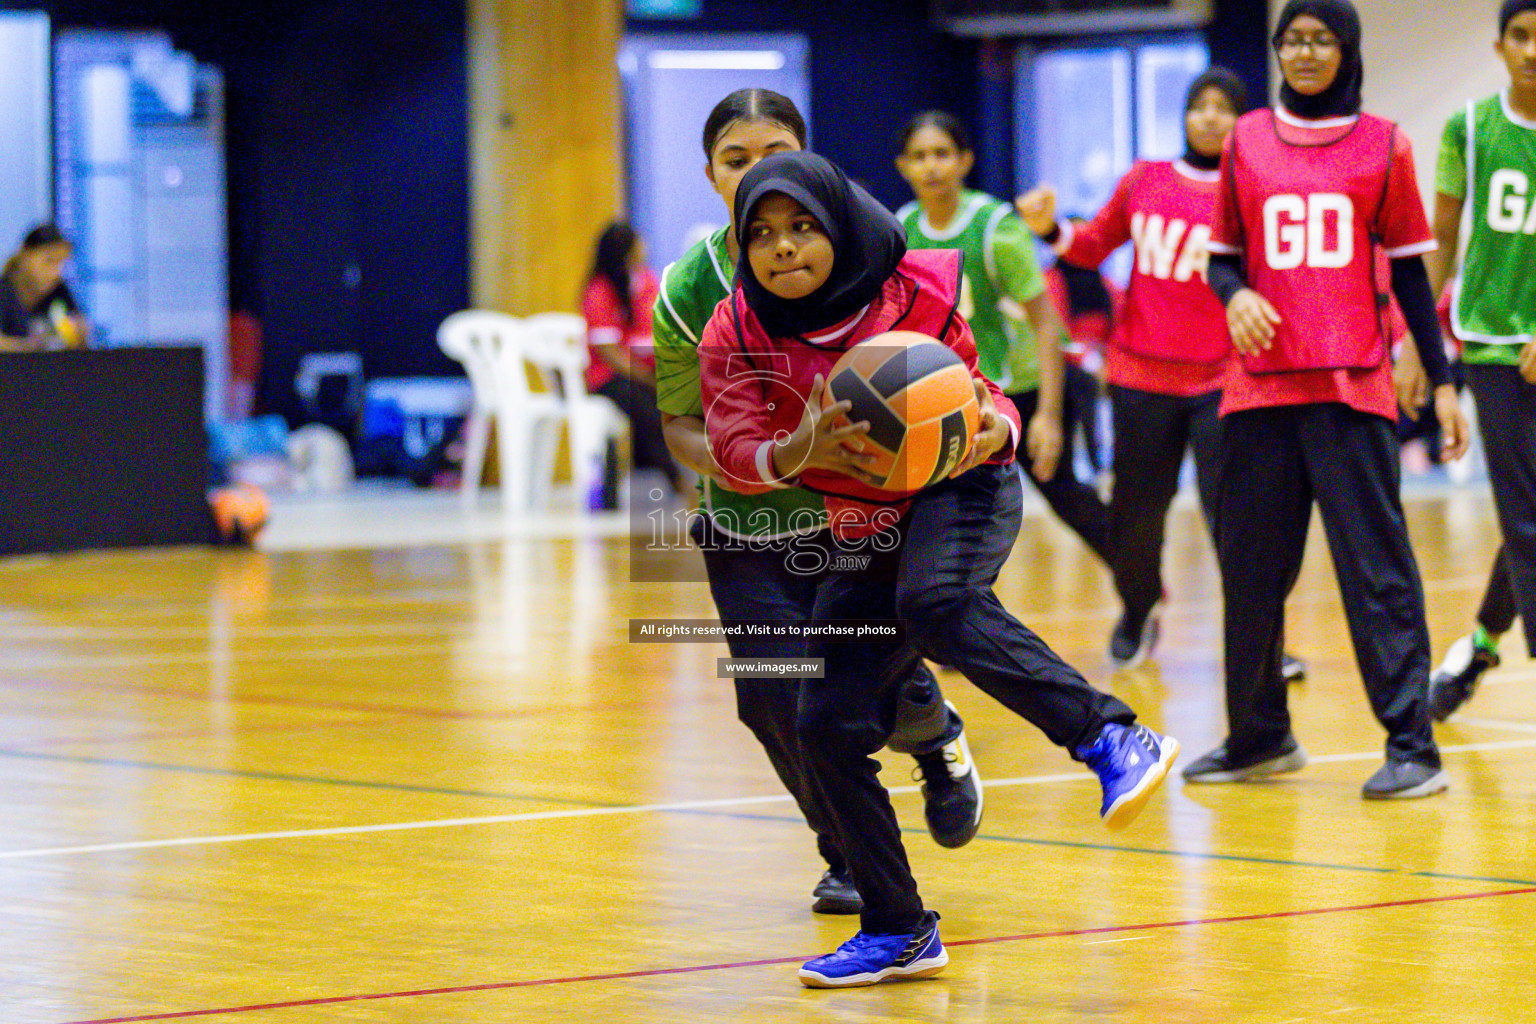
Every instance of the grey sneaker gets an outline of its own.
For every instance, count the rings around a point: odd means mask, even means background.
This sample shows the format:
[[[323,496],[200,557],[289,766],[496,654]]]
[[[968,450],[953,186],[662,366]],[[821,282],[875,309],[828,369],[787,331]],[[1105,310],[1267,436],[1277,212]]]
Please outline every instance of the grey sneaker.
[[[829,867],[824,873],[813,891],[812,913],[840,915],[859,914],[863,908],[863,901],[852,880],[845,874],[837,874]]]
[[[1288,683],[1297,683],[1305,680],[1307,675],[1307,665],[1303,660],[1288,653],[1283,653],[1281,659],[1281,676]]]
[[[1362,795],[1365,799],[1377,800],[1422,798],[1448,789],[1448,777],[1444,770],[1415,762],[1389,760],[1364,784]]]
[[[1182,772],[1183,779],[1192,783],[1226,783],[1250,781],[1273,775],[1297,771],[1308,763],[1307,755],[1293,736],[1288,735],[1278,746],[1238,761],[1232,758],[1225,743],[1185,767]]]

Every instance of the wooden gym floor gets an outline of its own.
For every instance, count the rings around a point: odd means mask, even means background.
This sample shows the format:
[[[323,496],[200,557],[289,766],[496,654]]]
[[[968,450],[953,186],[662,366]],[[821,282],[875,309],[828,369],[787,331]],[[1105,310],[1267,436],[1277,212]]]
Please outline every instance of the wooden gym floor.
[[[1465,716],[1438,729],[1453,781],[1447,796],[1386,806],[1363,803],[1358,787],[1379,763],[1382,738],[1361,692],[1320,529],[1315,528],[1303,577],[1290,606],[1290,648],[1310,662],[1310,681],[1292,691],[1299,733],[1314,765],[1283,783],[1165,790],[1130,831],[1111,835],[1096,822],[1097,785],[1061,752],[954,675],[945,676],[989,785],[982,834],[962,851],[941,850],[927,838],[911,788],[896,797],[926,901],[940,911],[953,962],[937,980],[841,992],[804,991],[793,977],[799,959],[835,948],[857,925],[807,912],[819,868],[809,834],[734,711],[731,684],[714,678],[714,646],[628,644],[628,618],[712,615],[703,584],[629,584],[624,539],[514,540],[400,549],[96,554],[0,562],[0,902],[0,1020],[9,1024],[173,1020],[266,1024],[321,1022],[724,1021],[1506,1022],[1535,1019],[1536,672],[1515,636]],[[1187,509],[1170,523],[1170,613],[1157,665],[1111,677],[1100,649],[1115,612],[1104,574],[1055,522],[1028,520],[1000,589],[1005,601],[1085,671],[1184,742],[1182,764],[1222,738],[1218,591],[1210,551]],[[1469,625],[1497,538],[1487,498],[1460,494],[1410,506],[1438,654]],[[909,788],[910,760],[890,758],[888,784]]]

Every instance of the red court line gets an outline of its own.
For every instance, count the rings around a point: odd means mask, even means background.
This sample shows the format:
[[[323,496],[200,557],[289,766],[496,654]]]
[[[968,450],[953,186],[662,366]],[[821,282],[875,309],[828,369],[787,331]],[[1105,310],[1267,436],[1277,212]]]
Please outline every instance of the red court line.
[[[366,1001],[504,990],[565,984],[644,978],[803,962],[813,954],[787,957],[593,975],[546,978],[394,992],[347,995],[239,1006],[67,1022],[70,1024],[125,1024]],[[1020,934],[952,941],[947,946],[967,946],[1050,938],[1058,938],[1314,916],[1536,893],[1536,886],[1512,889],[1362,904],[1232,916]]]

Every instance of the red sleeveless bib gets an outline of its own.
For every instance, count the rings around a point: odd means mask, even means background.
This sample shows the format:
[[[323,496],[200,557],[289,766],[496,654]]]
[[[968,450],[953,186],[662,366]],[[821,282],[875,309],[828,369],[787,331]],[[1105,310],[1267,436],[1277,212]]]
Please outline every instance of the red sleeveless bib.
[[[1322,369],[1362,369],[1380,366],[1387,357],[1386,318],[1386,282],[1378,279],[1379,221],[1385,199],[1396,129],[1390,121],[1364,114],[1335,141],[1314,145],[1286,142],[1272,110],[1246,114],[1235,126],[1230,155],[1232,202],[1240,218],[1248,284],[1273,304],[1281,317],[1271,349],[1255,355],[1241,355],[1243,368],[1254,374]]]

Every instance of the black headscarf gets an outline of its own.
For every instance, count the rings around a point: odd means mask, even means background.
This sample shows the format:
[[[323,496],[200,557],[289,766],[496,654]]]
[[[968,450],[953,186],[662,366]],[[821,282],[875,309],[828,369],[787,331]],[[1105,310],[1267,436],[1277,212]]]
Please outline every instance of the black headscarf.
[[[1335,78],[1328,88],[1313,96],[1301,95],[1286,82],[1281,85],[1280,97],[1284,107],[1301,118],[1317,119],[1352,115],[1360,112],[1363,80],[1363,63],[1361,55],[1361,25],[1357,11],[1349,0],[1290,0],[1281,12],[1272,41],[1277,53],[1283,36],[1297,17],[1307,15],[1317,18],[1338,38],[1341,46],[1341,62]]]
[[[757,163],[742,179],[735,195],[734,222],[740,252],[736,277],[753,312],[772,336],[804,335],[840,323],[876,298],[906,252],[905,233],[896,218],[864,189],[849,180],[844,172],[821,156],[803,151],[774,154]],[[777,192],[791,197],[813,215],[830,237],[835,255],[829,279],[813,293],[799,300],[786,300],[772,294],[754,277],[748,257],[748,233],[752,212],[765,196]]]
[[[1507,30],[1510,23],[1518,14],[1536,9],[1536,0],[1505,0],[1500,11],[1500,19],[1499,34],[1501,39]]]
[[[1217,88],[1224,94],[1236,114],[1240,116],[1247,111],[1248,103],[1247,89],[1241,79],[1233,72],[1223,67],[1213,66],[1200,74],[1192,83],[1187,93],[1184,110],[1188,112],[1207,88]],[[1195,151],[1186,138],[1186,147],[1183,160],[1193,166],[1206,170],[1215,170],[1219,166],[1220,154],[1208,157]]]

